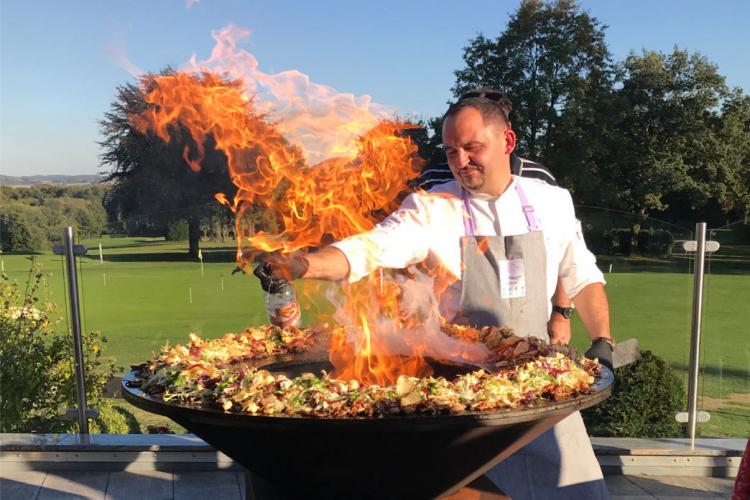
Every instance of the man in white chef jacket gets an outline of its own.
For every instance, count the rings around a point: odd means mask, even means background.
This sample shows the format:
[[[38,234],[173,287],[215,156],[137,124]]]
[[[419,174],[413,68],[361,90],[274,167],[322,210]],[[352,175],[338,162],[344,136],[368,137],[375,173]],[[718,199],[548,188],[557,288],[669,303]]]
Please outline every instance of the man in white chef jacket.
[[[517,142],[497,93],[464,99],[450,107],[444,118],[443,138],[448,164],[456,180],[407,196],[400,208],[369,232],[353,236],[305,256],[268,258],[263,272],[288,279],[307,278],[356,281],[379,268],[401,268],[426,260],[439,263],[456,278],[440,301],[444,318],[458,317],[474,325],[511,326],[518,335],[544,337],[558,277],[571,298],[593,343],[586,356],[597,357],[611,367],[612,342],[610,333],[608,300],[604,291],[604,279],[582,237],[569,192],[540,181],[511,175],[510,156]],[[574,413],[486,474],[511,498],[610,498],[579,413]]]

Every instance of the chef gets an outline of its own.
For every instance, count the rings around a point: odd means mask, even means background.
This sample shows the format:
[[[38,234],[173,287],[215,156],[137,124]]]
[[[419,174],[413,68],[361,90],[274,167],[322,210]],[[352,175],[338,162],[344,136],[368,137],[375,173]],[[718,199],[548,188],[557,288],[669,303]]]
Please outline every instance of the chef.
[[[568,191],[537,180],[511,175],[510,158],[517,141],[498,94],[482,94],[453,104],[444,115],[443,140],[448,163],[456,180],[406,197],[400,208],[367,233],[356,235],[304,256],[274,256],[267,259],[261,272],[286,279],[309,278],[356,281],[379,268],[401,268],[426,260],[440,264],[455,280],[440,298],[444,318],[476,325],[511,326],[518,335],[545,337],[552,299],[559,277],[566,293],[572,298],[593,344],[586,354],[611,366],[612,346],[609,324],[609,311],[603,276],[584,242]],[[575,412],[486,474],[512,499],[610,498],[579,412]]]

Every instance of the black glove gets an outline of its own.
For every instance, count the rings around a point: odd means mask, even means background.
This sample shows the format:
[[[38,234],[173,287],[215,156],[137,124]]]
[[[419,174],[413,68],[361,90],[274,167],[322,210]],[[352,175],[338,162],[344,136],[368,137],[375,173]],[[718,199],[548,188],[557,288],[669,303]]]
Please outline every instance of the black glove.
[[[592,342],[591,347],[583,354],[589,359],[593,359],[598,358],[600,364],[604,365],[614,373],[613,362],[613,348],[612,344],[603,338],[598,338]]]
[[[298,254],[294,255],[270,254],[263,258],[261,264],[255,268],[254,275],[260,279],[263,290],[267,292],[275,293],[278,286],[284,283],[303,277],[309,268],[309,261],[303,256]]]

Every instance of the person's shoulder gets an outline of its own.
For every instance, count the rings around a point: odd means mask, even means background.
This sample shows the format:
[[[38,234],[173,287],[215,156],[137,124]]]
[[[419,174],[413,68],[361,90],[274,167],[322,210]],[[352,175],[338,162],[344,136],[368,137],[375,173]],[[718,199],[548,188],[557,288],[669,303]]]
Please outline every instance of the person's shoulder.
[[[460,197],[461,193],[461,188],[458,182],[451,176],[451,179],[435,185],[425,192],[429,195],[449,195],[453,197]]]
[[[427,191],[437,186],[454,180],[453,175],[447,163],[426,165],[419,175],[412,183],[415,189],[420,189]]]
[[[460,203],[461,197],[461,190],[460,185],[454,180],[450,180],[436,185],[427,190],[418,188],[408,195],[402,203],[401,208],[412,209],[431,209],[444,206],[445,202],[449,204]]]
[[[568,190],[557,185],[553,185],[541,179],[533,177],[514,176],[515,180],[519,182],[524,192],[528,192],[530,197],[538,199],[543,199],[546,201],[557,201],[559,202],[571,200],[571,196]]]
[[[511,158],[511,165],[513,174],[526,178],[531,178],[540,180],[554,186],[559,185],[551,171],[545,166],[540,163],[518,156],[514,154]]]

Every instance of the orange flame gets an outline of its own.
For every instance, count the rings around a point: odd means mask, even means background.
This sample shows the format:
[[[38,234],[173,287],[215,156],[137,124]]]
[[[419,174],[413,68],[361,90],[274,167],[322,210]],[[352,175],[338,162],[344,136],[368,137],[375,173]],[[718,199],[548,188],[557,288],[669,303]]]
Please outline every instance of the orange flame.
[[[132,121],[143,131],[151,131],[168,142],[176,127],[183,127],[190,135],[194,144],[185,147],[183,156],[192,169],[198,171],[205,154],[204,144],[212,137],[217,149],[226,153],[230,177],[239,190],[232,201],[220,192],[216,198],[235,212],[238,241],[238,263],[248,265],[255,252],[281,251],[285,253],[320,245],[371,229],[378,220],[398,206],[399,197],[421,166],[416,147],[403,133],[411,124],[383,120],[354,141],[355,156],[330,158],[312,166],[307,164],[300,148],[286,140],[277,124],[271,124],[254,110],[254,99],[246,96],[239,81],[228,81],[212,73],[194,75],[179,72],[172,74],[153,77],[145,82],[149,89],[145,99],[150,107]],[[363,335],[364,343],[334,339],[331,356],[338,367],[350,366],[340,371],[342,376],[372,383],[393,382],[399,374],[424,374],[426,365],[418,359],[419,354],[393,356],[378,340],[373,327],[384,313],[397,315],[398,287],[386,287],[376,296],[372,293],[377,287],[371,280],[365,280],[357,287],[353,287],[344,308]],[[257,232],[248,216],[258,205],[274,213],[281,225],[275,233]],[[319,121],[325,122],[327,116],[318,116]]]
[[[253,101],[244,95],[239,82],[227,82],[217,75],[206,73],[199,76],[178,73],[152,78],[149,83],[152,88],[146,97],[146,103],[153,105],[135,120],[142,130],[151,130],[164,140],[169,141],[171,127],[181,125],[187,129],[195,144],[194,153],[186,146],[183,156],[194,170],[199,170],[205,153],[204,143],[212,136],[218,149],[227,155],[230,177],[239,190],[231,204],[222,193],[217,195],[218,200],[229,205],[237,215],[238,258],[243,261],[242,249],[248,247],[266,252],[279,250],[285,253],[319,245],[325,241],[336,240],[371,229],[378,219],[398,207],[398,195],[405,189],[407,181],[415,176],[421,164],[416,154],[416,146],[402,133],[414,125],[392,121],[379,123],[356,141],[356,156],[332,158],[312,167],[307,165],[300,149],[286,140],[274,124],[270,124],[254,112]],[[281,230],[273,234],[257,232],[243,223],[247,211],[258,205],[273,211],[281,223]]]
[[[401,308],[401,288],[395,281],[373,276],[345,288],[346,300],[343,306],[343,311],[339,311],[339,319],[346,324],[348,318],[355,318],[353,339],[343,335],[333,336],[332,341],[330,359],[334,366],[333,377],[344,380],[355,379],[366,384],[388,385],[395,383],[399,375],[428,376],[432,370],[423,358],[430,351],[423,336],[411,331],[412,327],[422,326],[420,319],[406,316]]]
[[[365,96],[355,97],[315,83],[298,71],[287,71],[274,75],[259,72],[257,60],[251,54],[237,49],[236,42],[250,32],[231,25],[213,34],[217,44],[208,60],[197,63],[193,57],[188,71],[143,79],[149,109],[131,120],[142,132],[153,132],[167,142],[178,127],[187,131],[193,142],[182,155],[193,170],[199,170],[205,153],[204,144],[210,139],[227,157],[229,174],[238,191],[233,200],[218,192],[216,199],[234,210],[239,265],[248,265],[256,253],[272,251],[290,252],[318,246],[372,229],[376,222],[399,206],[399,197],[421,166],[416,147],[403,132],[414,125],[387,118],[386,110]],[[485,355],[481,348],[469,346],[441,334],[434,306],[430,311],[404,314],[404,302],[424,301],[427,295],[447,289],[454,278],[441,274],[428,289],[411,291],[411,300],[404,301],[404,284],[377,274],[342,288],[343,300],[336,299],[336,321],[346,326],[347,334],[333,337],[330,355],[335,377],[382,385],[394,383],[400,374],[423,376],[431,371],[423,356],[480,361]],[[277,230],[268,233],[256,232],[257,221],[252,218],[260,208],[279,223]]]

